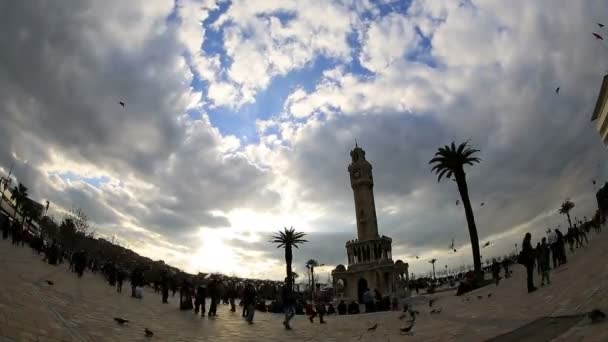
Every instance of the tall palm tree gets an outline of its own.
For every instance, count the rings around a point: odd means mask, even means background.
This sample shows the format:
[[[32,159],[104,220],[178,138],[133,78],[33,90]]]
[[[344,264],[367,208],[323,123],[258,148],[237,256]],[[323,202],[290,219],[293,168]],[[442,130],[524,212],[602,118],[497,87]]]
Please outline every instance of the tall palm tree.
[[[472,248],[475,274],[479,277],[482,276],[482,271],[478,236],[473,211],[471,206],[466,178],[466,174],[464,170],[464,165],[472,165],[481,161],[473,155],[480,150],[470,148],[467,142],[462,143],[457,147],[453,141],[450,145],[446,145],[443,147],[438,148],[434,158],[429,161],[429,164],[435,164],[431,170],[438,175],[438,183],[444,177],[454,180],[457,184],[465,212]]]
[[[571,229],[572,227],[571,219],[569,214],[571,210],[575,207],[575,204],[569,200],[566,200],[561,206],[558,213],[566,215],[568,220],[569,226]]]
[[[289,228],[289,229],[285,227],[283,231],[279,231],[274,235],[271,238],[269,242],[277,244],[277,248],[284,248],[285,250],[286,271],[287,279],[287,288],[292,289],[294,280],[293,279],[293,275],[292,266],[293,256],[292,247],[299,248],[298,245],[309,241],[302,238],[307,234],[300,232],[296,232],[293,227]]]
[[[15,206],[14,210],[13,219],[17,218],[16,217],[17,211],[19,209],[23,209],[24,206],[28,197],[28,190],[26,186],[25,186],[21,183],[20,183],[12,189],[11,200],[15,202]]]
[[[428,262],[432,264],[433,275],[433,279],[436,279],[435,272],[435,262],[438,260],[435,258],[432,259]]]

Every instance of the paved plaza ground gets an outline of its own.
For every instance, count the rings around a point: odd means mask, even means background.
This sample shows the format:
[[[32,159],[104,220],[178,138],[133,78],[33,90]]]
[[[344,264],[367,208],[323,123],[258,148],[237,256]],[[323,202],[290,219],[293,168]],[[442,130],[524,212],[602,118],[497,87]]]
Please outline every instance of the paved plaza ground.
[[[345,341],[485,341],[493,338],[497,341],[608,341],[608,323],[590,324],[587,318],[541,318],[583,314],[596,307],[608,312],[608,232],[598,235],[590,234],[591,245],[569,256],[569,263],[552,272],[552,284],[530,294],[526,293],[524,268],[518,265],[514,266],[514,278],[503,280],[498,287],[492,285],[478,290],[465,297],[457,297],[451,292],[437,294],[434,307],[443,308],[440,314],[430,315],[426,297],[417,298],[420,313],[411,336],[400,335],[399,328],[405,326],[405,322],[399,320],[400,312],[389,312],[344,316],[329,316],[326,325],[312,324],[303,316],[296,316],[292,322],[294,329],[287,332],[281,325],[283,316],[256,312],[255,324],[249,325],[237,314],[229,312],[228,307],[220,305],[216,319],[201,318],[191,313],[177,310],[177,297],[170,300],[170,304],[162,305],[159,296],[150,291],[146,292],[143,300],[131,299],[127,281],[123,294],[118,294],[97,275],[86,273],[81,280],[66,271],[67,265],[54,266],[46,265],[30,248],[13,247],[8,241],[0,241],[0,341]],[[132,321],[121,327],[112,320],[118,316]],[[153,338],[144,337],[144,327],[156,332]],[[367,331],[373,324],[379,324],[375,331]],[[54,282],[53,287],[45,283],[47,279]]]

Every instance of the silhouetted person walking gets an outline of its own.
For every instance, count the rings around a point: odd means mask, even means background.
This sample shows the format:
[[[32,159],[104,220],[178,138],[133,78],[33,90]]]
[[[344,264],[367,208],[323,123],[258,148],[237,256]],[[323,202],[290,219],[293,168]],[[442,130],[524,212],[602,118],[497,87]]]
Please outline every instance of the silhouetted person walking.
[[[214,316],[216,316],[217,306],[218,303],[220,298],[219,295],[219,285],[216,279],[212,279],[208,286],[209,295],[211,298],[210,308],[208,314],[209,317]]]
[[[292,289],[288,286],[290,283],[286,277],[285,282],[286,283],[283,287],[282,292],[282,298],[284,309],[285,317],[285,321],[284,319],[283,324],[287,330],[291,329],[290,323],[291,319],[295,316],[295,300]]]
[[[343,300],[342,299],[338,305],[337,310],[339,315],[345,315],[347,312],[347,306]]]
[[[243,303],[247,308],[247,314],[246,319],[249,324],[253,323],[254,314],[255,310],[255,303],[257,294],[255,289],[251,283],[248,283],[245,287],[243,294]]]
[[[550,272],[550,248],[547,243],[545,238],[543,236],[542,240],[540,254],[540,259],[539,261],[542,271],[541,286],[544,286],[546,280],[548,286],[551,283],[549,274]]]
[[[522,243],[521,261],[526,268],[527,276],[527,284],[528,294],[538,289],[534,286],[533,279],[534,268],[535,256],[535,252],[531,244],[531,234],[526,232],[524,239]]]
[[[567,263],[567,259],[565,245],[566,242],[563,233],[558,229],[555,230],[557,237],[557,252],[559,261],[559,265],[562,265]]]
[[[122,288],[125,276],[125,272],[119,267],[117,267],[116,274],[116,281],[117,281],[116,285],[116,289],[118,293],[121,293],[122,292]]]
[[[196,291],[195,300],[195,307],[194,312],[196,315],[199,311],[199,307],[201,312],[201,317],[205,316],[206,309],[206,305],[205,301],[207,296],[205,287],[203,284],[199,284]]]

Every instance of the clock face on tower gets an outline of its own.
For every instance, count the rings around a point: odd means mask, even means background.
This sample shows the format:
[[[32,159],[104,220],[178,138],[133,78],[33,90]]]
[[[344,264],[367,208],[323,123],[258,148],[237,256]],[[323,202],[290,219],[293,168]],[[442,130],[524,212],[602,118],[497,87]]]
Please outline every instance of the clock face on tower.
[[[355,179],[358,179],[360,177],[360,173],[359,171],[355,171],[353,175]]]

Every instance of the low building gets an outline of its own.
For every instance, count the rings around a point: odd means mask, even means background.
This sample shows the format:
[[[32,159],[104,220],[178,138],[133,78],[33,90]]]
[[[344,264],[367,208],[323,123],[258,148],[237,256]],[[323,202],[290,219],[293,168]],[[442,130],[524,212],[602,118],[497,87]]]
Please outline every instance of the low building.
[[[591,122],[596,121],[596,128],[604,144],[604,145],[608,145],[608,107],[607,103],[608,97],[608,74],[604,76],[593,114],[591,118]]]

